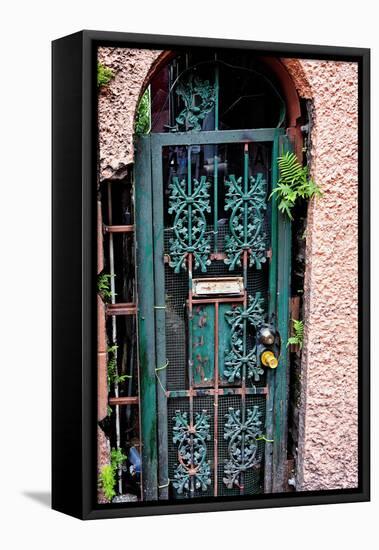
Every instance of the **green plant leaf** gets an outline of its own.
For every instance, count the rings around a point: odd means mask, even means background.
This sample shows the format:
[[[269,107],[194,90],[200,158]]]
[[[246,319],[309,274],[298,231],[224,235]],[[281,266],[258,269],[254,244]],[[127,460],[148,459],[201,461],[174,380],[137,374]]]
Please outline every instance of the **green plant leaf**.
[[[313,179],[308,177],[308,168],[303,166],[299,163],[295,154],[291,152],[288,152],[278,158],[278,163],[280,175],[279,180],[276,186],[272,191],[269,198],[275,197],[279,201],[278,204],[279,211],[287,215],[292,221],[293,217],[291,211],[295,205],[297,200],[302,199],[309,199],[322,196],[322,192]]]
[[[112,78],[114,78],[114,74],[113,70],[107,67],[101,63],[98,63],[97,68],[97,84],[98,88],[105,86],[109,83]]]

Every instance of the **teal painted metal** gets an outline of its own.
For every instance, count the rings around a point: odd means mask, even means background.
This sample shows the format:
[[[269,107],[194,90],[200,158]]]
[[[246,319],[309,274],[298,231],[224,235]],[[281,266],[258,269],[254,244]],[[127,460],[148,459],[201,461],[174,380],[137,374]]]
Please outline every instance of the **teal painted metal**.
[[[157,409],[158,429],[158,491],[160,500],[168,500],[169,492],[168,461],[167,399],[164,389],[166,388],[167,368],[165,348],[166,333],[165,293],[164,270],[164,224],[163,201],[162,156],[160,151],[151,150],[152,170],[154,174],[154,186],[152,194],[153,199],[153,229],[154,251],[154,280],[155,302],[154,306],[155,316],[156,376]]]
[[[194,133],[185,132],[171,133],[159,133],[151,134],[152,147],[175,146],[190,145],[215,144],[242,143],[257,142],[273,142],[278,129],[258,129],[250,130],[246,129],[244,130],[210,131],[205,131]]]
[[[228,317],[227,313],[231,310],[231,303],[220,303],[219,306],[218,348],[219,379],[224,383],[227,379],[224,369],[225,369],[224,361],[227,354],[232,349],[231,334],[231,326]]]
[[[263,299],[260,293],[256,293],[254,296],[250,296],[248,307],[234,306],[225,314],[227,319],[231,326],[231,349],[225,352],[223,375],[227,379],[229,383],[239,383],[243,378],[243,369],[245,369],[245,377],[251,383],[259,381],[264,371],[259,364],[257,354],[257,347],[255,343],[248,350],[247,339],[247,330],[248,326],[253,328],[255,335],[260,326],[264,323],[265,313],[263,307]]]
[[[268,390],[268,394],[266,402],[266,437],[268,441],[265,446],[265,461],[264,484],[264,489],[266,493],[272,493],[272,464],[273,446],[271,441],[273,440],[273,425],[274,391],[275,371],[268,369],[266,376]],[[278,247],[278,211],[276,199],[272,196],[271,201],[271,256],[269,270],[269,319],[276,317],[277,287],[277,273],[278,259],[277,255]],[[276,187],[278,180],[278,164],[277,160],[279,153],[279,138],[283,131],[278,129],[276,132],[272,150],[271,175],[271,187],[270,191]]]
[[[210,441],[210,416],[204,411],[195,415],[194,422],[189,419],[187,413],[183,413],[176,411],[173,430],[173,443],[178,446],[178,454],[179,462],[175,469],[173,485],[179,495],[185,493],[193,493],[197,490],[206,491],[211,483],[211,469],[209,460],[207,458],[207,442]]]
[[[170,239],[170,266],[174,268],[177,274],[181,269],[186,269],[186,259],[188,254],[192,252],[195,262],[195,268],[201,267],[201,271],[205,272],[210,262],[209,256],[210,252],[210,237],[205,235],[207,226],[205,214],[211,211],[208,188],[212,185],[207,181],[206,176],[201,176],[199,180],[188,175],[187,180],[174,177],[169,185],[170,193],[168,213],[174,215],[173,225],[172,225],[175,237]],[[190,175],[190,163],[188,166],[188,172]]]
[[[151,290],[154,288],[152,221],[152,202],[150,146],[150,137],[142,137],[137,144],[135,178],[136,182],[135,191],[136,210],[139,217],[136,225],[138,314],[138,332],[140,379],[141,430],[142,446],[142,473],[143,495],[144,500],[158,500],[157,453],[157,419],[155,365],[156,367],[155,349],[154,294]]]
[[[291,223],[288,217],[278,212],[278,246],[277,250],[278,264],[277,299],[277,327],[281,337],[281,350],[278,367],[275,374],[274,421],[273,440],[273,477],[272,492],[281,492],[286,490],[287,431],[288,397],[289,371],[289,351],[286,344],[289,336],[289,313],[291,266]],[[279,141],[279,151],[280,155],[292,149],[291,144],[287,136],[282,136]]]
[[[224,474],[223,481],[228,489],[232,489],[235,484],[239,488],[241,484],[241,475],[258,464],[261,460],[256,457],[258,446],[257,437],[262,435],[262,427],[261,414],[256,405],[251,409],[246,409],[246,420],[242,419],[241,410],[230,408],[226,417],[226,422],[224,426],[224,439],[228,441],[228,451],[229,457],[224,466]]]
[[[202,130],[201,123],[210,112],[215,108],[215,86],[210,84],[209,80],[203,80],[191,72],[186,78],[181,78],[176,88],[176,93],[184,104],[184,108],[176,118],[177,127],[171,128],[171,132],[176,130],[189,132],[191,131],[198,132]]]
[[[241,266],[244,251],[248,251],[249,265],[261,270],[261,264],[266,261],[266,235],[263,228],[266,205],[267,183],[261,172],[254,176],[248,176],[249,164],[248,150],[246,146],[244,154],[244,176],[237,179],[233,174],[225,182],[227,188],[225,204],[225,211],[231,210],[229,221],[230,236],[226,236],[225,249],[227,256],[225,263],[229,265],[232,272],[237,266]]]
[[[219,395],[241,395],[241,387],[222,387],[217,390]],[[264,387],[246,387],[244,391],[247,395],[266,395],[268,390]],[[196,388],[191,391],[197,396],[202,397],[212,395],[214,395],[215,391],[213,388]],[[170,398],[189,397],[189,390],[172,390],[167,392],[167,394]]]
[[[194,386],[211,386],[214,382],[214,327],[215,319],[214,304],[194,305],[193,310],[192,330],[193,368],[193,378]]]
[[[187,140],[194,144],[198,143],[217,143],[246,142],[246,136],[264,136],[263,141],[273,141],[273,159],[277,155],[275,147],[283,130],[263,130],[220,132],[211,132],[191,133],[190,140],[188,134],[151,135],[153,167],[154,191],[153,195],[154,209],[154,235],[155,247],[154,251],[155,309],[155,335],[156,358],[155,367],[159,368],[165,365],[165,341],[164,278],[163,247],[163,192],[162,169],[162,147],[166,145],[178,145]],[[188,348],[189,352],[188,371],[191,386],[190,390],[163,391],[161,385],[166,388],[165,369],[154,373],[155,377],[154,382],[157,394],[157,403],[158,419],[157,438],[159,447],[159,477],[156,481],[156,491],[160,498],[167,498],[168,493],[167,450],[167,440],[172,435],[167,434],[167,398],[187,398],[189,402],[189,408],[187,424],[189,430],[197,423],[199,413],[194,410],[193,400],[200,396],[214,396],[214,380],[208,388],[201,385],[201,378],[210,376],[215,359],[209,354],[210,359],[207,365],[207,375],[201,374],[197,378],[196,356],[193,352],[196,348],[196,342],[201,341],[200,327],[196,327],[196,322],[200,321],[201,315],[197,315],[196,309],[197,305],[190,299],[192,305],[189,310],[188,335]],[[287,375],[287,362],[282,369],[284,359],[281,355],[281,362],[276,372],[267,371],[268,386],[267,405],[268,415],[264,432],[267,439],[275,438],[275,442],[272,446],[274,459],[273,466],[275,482],[267,484],[267,479],[271,478],[270,456],[266,457],[265,474],[265,488],[270,485],[274,491],[280,486],[278,481],[283,472],[286,458],[281,439],[283,435],[283,401],[276,401],[276,396],[284,395],[283,391],[287,384],[283,382],[281,370]],[[279,276],[275,275],[275,262],[271,264],[270,273],[270,295],[276,296],[275,288],[278,278],[282,281],[277,303],[278,329],[283,330],[285,315],[287,320],[286,326],[288,331],[288,303],[289,279],[285,282],[282,276],[285,272],[288,255],[286,260],[281,252],[285,253],[282,237],[278,245],[275,238],[275,226],[271,245],[274,257],[276,248],[280,264],[278,268]],[[232,341],[231,326],[225,316],[226,311],[230,309],[231,304],[225,304],[219,303],[219,321],[218,340],[219,350],[217,355],[220,380],[223,384],[228,383],[225,377],[225,368],[223,364],[226,350],[230,350]],[[250,408],[246,406],[244,395],[266,395],[267,389],[263,387],[246,386],[249,381],[249,370],[244,363],[242,378],[243,387],[222,387],[217,390],[219,396],[228,395],[241,395],[240,419],[243,425],[247,422]],[[182,185],[176,192],[184,198],[181,192],[185,191],[186,198],[192,198],[196,191],[197,185],[189,172],[185,190]],[[189,485],[189,496],[193,495],[196,489],[195,485],[199,482],[193,475]],[[186,261],[189,273],[188,284],[190,296],[192,293],[192,266]],[[284,301],[282,296],[285,284],[287,284],[287,315],[283,308]],[[274,420],[275,433],[270,438],[270,413]],[[269,313],[275,312],[275,300],[270,300]],[[247,262],[243,269],[245,286],[247,279]],[[206,311],[214,312],[214,304],[207,304]],[[202,347],[201,351],[202,361],[207,354],[207,350]],[[179,489],[181,481],[179,477],[170,484],[179,483],[175,490]],[[188,226],[191,234],[196,224],[192,225],[192,215],[191,222]],[[273,184],[276,178],[274,161],[272,178]],[[246,448],[245,441],[241,447],[241,452],[245,454]],[[277,224],[280,232],[283,220],[279,219]],[[206,345],[210,351],[212,339],[209,332],[210,343]],[[204,414],[213,418],[213,412],[209,411]],[[205,490],[200,480],[199,491]],[[244,357],[251,351],[246,347]],[[266,442],[266,453],[271,444]],[[178,415],[184,415],[184,411],[178,411]],[[243,488],[243,471],[241,477],[241,484]],[[138,209],[139,217],[144,210]],[[143,293],[141,284],[138,293]],[[276,224],[273,216],[271,224]],[[187,474],[190,466],[187,462]],[[282,335],[282,343],[286,337]],[[183,492],[187,492],[183,484]],[[191,199],[188,204],[192,207]],[[245,310],[249,307],[246,302]],[[245,176],[248,172],[245,167]],[[159,375],[160,382],[156,381]],[[268,410],[271,402],[271,411]],[[286,422],[286,409],[284,414]],[[175,137],[175,142],[170,140]],[[207,457],[204,462],[209,462]],[[181,475],[186,475],[184,470]],[[144,417],[141,424],[144,425]],[[150,288],[148,284],[145,288]],[[189,159],[191,154],[189,150]]]
[[[213,212],[213,219],[214,229],[213,227],[214,235],[214,245],[213,250],[216,254],[218,250],[218,184],[219,186],[218,177],[218,166],[217,145],[216,148],[216,152],[214,156],[214,178],[213,187],[214,191]]]

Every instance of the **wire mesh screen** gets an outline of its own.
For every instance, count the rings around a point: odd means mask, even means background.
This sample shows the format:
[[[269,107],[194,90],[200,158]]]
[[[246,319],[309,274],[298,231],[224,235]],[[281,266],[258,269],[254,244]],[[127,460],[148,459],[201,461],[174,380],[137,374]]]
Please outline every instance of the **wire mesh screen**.
[[[178,445],[173,443],[173,439],[175,420],[175,414],[177,410],[181,413],[186,413],[189,420],[189,398],[174,398],[168,400],[168,465],[170,484],[170,489],[171,497],[178,499],[191,497],[189,491],[184,491],[180,495],[174,487],[175,474],[178,464]],[[196,420],[196,415],[204,411],[210,416],[209,440],[205,442],[207,452],[206,459],[210,465],[210,478],[211,482],[205,491],[201,489],[195,490],[192,497],[206,497],[213,496],[214,492],[213,476],[214,458],[214,423],[213,416],[214,412],[213,397],[195,397],[193,401],[194,419],[194,423]]]
[[[241,410],[241,396],[220,396],[219,401],[219,408],[218,421],[219,425],[218,452],[219,457],[218,474],[218,496],[237,496],[241,494],[239,487],[235,485],[230,490],[224,481],[225,475],[225,466],[230,457],[228,446],[228,441],[224,438],[225,428],[229,408],[236,410]],[[264,441],[258,441],[256,455],[257,465],[247,470],[244,474],[244,489],[243,494],[247,495],[252,494],[257,494],[263,492]],[[264,396],[246,396],[246,409],[250,409],[255,406],[258,406],[262,428],[264,431],[265,421],[266,400]]]
[[[217,296],[218,326],[213,330],[216,317],[214,304],[199,306],[202,302],[197,295],[193,303],[193,322],[188,322],[189,277],[186,269],[187,249],[191,252],[192,245],[185,240],[189,236],[196,241],[201,235],[202,253],[192,256],[193,278],[209,278],[243,277],[243,268],[237,262],[231,271],[230,264],[232,255],[230,222],[234,228],[238,222],[229,220],[238,216],[238,208],[226,204],[231,200],[229,174],[243,178],[246,157],[243,144],[233,144],[227,147],[201,146],[164,148],[164,210],[165,296],[167,377],[166,386],[168,391],[196,389],[202,386],[209,388],[210,396],[200,392],[193,397],[193,424],[204,409],[209,417],[209,437],[206,444],[210,483],[190,493],[188,487],[179,486],[179,476],[187,477],[185,465],[178,475],[178,442],[173,442],[178,411],[180,430],[187,429],[180,422],[190,423],[190,397],[168,397],[168,465],[170,482],[170,494],[172,498],[206,497],[215,495],[215,468],[217,468],[217,495],[224,496],[261,493],[263,483],[264,441],[257,442],[255,461],[237,480],[244,487],[224,482],[226,462],[231,459],[229,441],[225,436],[225,426],[229,409],[242,410],[241,396],[234,392],[244,384],[241,377],[231,376],[224,367],[224,360],[233,348],[229,309],[242,306],[241,301],[222,300],[222,293]],[[267,209],[253,210],[253,216],[263,216],[263,227],[259,228],[266,245],[262,258],[261,268],[247,267],[246,294],[253,297],[259,292],[263,300],[262,307],[267,312],[269,299],[268,292],[269,261],[263,261],[270,244],[271,207],[267,203]],[[270,147],[262,146],[262,152],[255,145],[249,148],[250,175],[255,177],[260,172],[267,181],[267,195],[270,188]],[[245,413],[257,405],[264,434],[266,400],[264,395],[253,396],[247,395],[245,401]],[[231,395],[219,395],[219,407],[215,409],[215,381],[213,369],[218,367],[220,388],[227,388]],[[191,385],[188,377],[188,358],[192,359],[194,373],[199,363],[204,371],[200,384],[195,375]],[[246,346],[249,351],[256,345],[256,328],[251,324],[247,327]],[[180,201],[185,200],[189,204],[199,201],[192,219]],[[245,385],[265,386],[267,377],[265,372],[258,381],[249,379]],[[199,196],[209,205],[200,217],[201,204]],[[215,434],[217,434],[217,457],[214,456]],[[218,180],[213,174],[218,161]],[[218,339],[218,349],[215,349],[215,332]]]
[[[179,389],[187,389],[187,359],[186,336],[186,301],[188,297],[188,276],[186,272],[175,274],[172,268],[166,265],[165,270],[166,328],[166,356],[168,361],[167,374],[167,390]]]

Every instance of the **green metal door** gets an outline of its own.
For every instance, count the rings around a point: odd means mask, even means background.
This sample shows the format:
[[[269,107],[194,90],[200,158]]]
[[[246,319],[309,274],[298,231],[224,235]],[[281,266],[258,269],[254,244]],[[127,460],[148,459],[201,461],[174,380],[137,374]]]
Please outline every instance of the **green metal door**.
[[[146,500],[245,495],[283,491],[285,482],[288,362],[286,347],[289,321],[290,247],[290,224],[277,210],[276,204],[268,198],[278,179],[277,156],[290,146],[282,129],[153,134],[139,139],[136,155],[136,225],[138,300],[138,329],[140,373],[143,495]]]

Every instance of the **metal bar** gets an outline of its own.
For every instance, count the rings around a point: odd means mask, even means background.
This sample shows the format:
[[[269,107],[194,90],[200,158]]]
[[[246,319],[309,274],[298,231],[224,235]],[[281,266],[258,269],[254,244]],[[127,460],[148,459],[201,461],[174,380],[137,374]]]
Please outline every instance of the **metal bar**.
[[[132,225],[103,225],[103,229],[104,233],[123,233],[134,232],[136,226]]]
[[[218,402],[219,370],[218,360],[219,322],[219,301],[214,304],[215,310],[214,347],[214,391],[215,389],[214,398],[214,496],[217,497],[218,493]]]
[[[190,427],[191,431],[194,424],[193,395],[193,366],[192,343],[193,318],[192,303],[192,276],[193,256],[191,252],[188,256],[188,272],[189,290],[188,309],[189,323],[188,352],[188,366],[189,388],[189,405]],[[193,497],[195,488],[193,475],[190,480],[190,496]],[[190,434],[191,448],[191,466],[193,466],[193,433]]]
[[[214,229],[213,227],[214,233],[214,253],[218,253],[218,195],[218,165],[217,146],[215,146],[214,165],[214,207],[213,205],[214,211]]]
[[[225,130],[221,132],[217,131],[204,131],[196,133],[188,132],[162,133],[155,133],[151,135],[151,138],[153,146],[168,146],[172,145],[177,146],[184,146],[208,144],[244,143],[255,142],[273,142],[278,129],[274,128],[267,129],[262,129]],[[279,129],[280,133],[284,135],[284,130]]]
[[[109,234],[109,260],[110,270],[111,304],[115,305],[115,288],[114,251],[113,234]],[[114,383],[114,390],[116,399],[119,395],[119,386],[117,381],[118,377],[117,344],[117,330],[116,319],[114,315],[112,315],[112,346],[114,346],[114,352],[116,380]],[[115,420],[116,442],[116,447],[119,451],[121,447],[120,420],[120,415],[119,408],[116,404],[115,411]],[[108,205],[108,219],[110,226],[112,223],[112,193],[111,188],[112,184],[108,183],[107,191]],[[120,464],[117,470],[117,482],[119,494],[122,494],[122,469]]]
[[[189,397],[191,393],[195,397],[214,396],[216,392],[214,388],[199,388],[197,387],[191,390],[172,390],[166,391],[166,395],[168,398]],[[247,387],[244,389],[240,388],[219,388],[217,391],[218,395],[242,395],[243,393],[246,395],[266,395],[268,391],[267,387],[263,387],[251,388]]]
[[[277,243],[278,215],[277,202],[274,196],[271,200],[271,257],[269,267],[269,318],[276,314],[277,270],[277,253],[278,247]],[[266,369],[266,382],[269,389],[266,402],[266,432],[268,441],[273,439],[273,418],[274,396],[274,387],[275,373],[270,369]],[[271,442],[266,442],[265,447],[265,462],[264,485],[264,493],[272,493],[272,460],[273,446]],[[273,145],[272,153],[271,190],[275,188],[278,181],[278,165],[277,161],[278,153],[278,145],[279,135],[276,135]]]
[[[244,425],[246,418],[246,363],[243,363],[242,367],[241,386],[242,384],[241,405],[241,424]],[[245,248],[243,252],[243,266],[244,296],[243,307],[246,312],[248,302],[247,297],[247,279],[248,257],[248,250]],[[244,195],[247,196],[248,192],[248,172],[249,168],[248,145],[246,142],[244,148],[244,178],[243,182],[244,186]],[[246,248],[247,242],[248,207],[246,199],[244,200],[244,243]],[[243,321],[243,357],[246,357],[247,353],[247,320],[244,316]],[[244,495],[245,489],[245,473],[241,471],[239,483],[240,494]],[[244,431],[241,435],[241,456],[244,457],[245,445],[245,435]]]
[[[139,214],[139,221],[136,225],[138,316],[139,359],[140,377],[141,427],[142,449],[142,476],[143,500],[150,501],[158,499],[157,450],[157,424],[155,334],[153,260],[152,211],[151,163],[150,136],[146,136],[139,139],[136,153],[136,179],[135,192],[136,210]]]
[[[289,334],[289,302],[291,255],[291,223],[288,217],[278,212],[278,275],[277,298],[277,323],[282,342],[278,368],[275,373],[275,397],[273,445],[273,492],[281,492],[286,490],[287,433],[288,389],[288,378],[289,350],[286,346]],[[286,136],[282,140],[282,153],[290,150],[290,142]]]
[[[249,144],[245,143],[244,148],[244,194],[246,198],[248,191],[248,161],[249,163],[248,154],[248,145]],[[244,244],[246,247],[247,243],[247,238],[248,216],[248,204],[246,200],[243,201],[244,211]],[[247,283],[247,278],[246,281]]]
[[[247,364],[243,363],[242,367],[241,386],[242,384],[241,403],[241,424],[244,425],[246,418],[246,365]],[[248,255],[248,251],[244,249],[243,254],[243,270],[244,286],[245,290],[243,306],[245,311],[247,308],[247,275]],[[243,320],[243,357],[246,357],[247,353],[247,320],[245,317]],[[240,483],[239,481],[240,494],[244,494],[245,490],[244,486],[245,476],[244,472],[241,472],[240,475]],[[244,457],[245,441],[245,436],[244,431],[241,435],[241,456]],[[247,192],[245,184],[245,195]]]
[[[244,301],[244,297],[242,296],[236,296],[232,297],[228,297],[206,298],[201,298],[193,297],[193,303],[199,304],[224,303],[235,303],[233,302],[239,303]]]
[[[158,444],[158,492],[160,500],[167,500],[169,495],[168,480],[168,434],[167,411],[167,398],[163,388],[166,388],[167,370],[161,367],[166,364],[166,329],[164,258],[164,187],[161,149],[152,149],[152,173],[153,189],[152,193],[153,207],[153,229],[154,251],[154,287],[155,297],[154,301],[155,321],[155,334],[156,366],[159,370],[155,372],[159,380],[157,387]]]
[[[189,287],[188,302],[189,329],[188,346],[188,361],[189,395],[189,406],[190,432],[191,469],[193,468],[194,462],[193,435],[194,419],[193,396],[193,386],[194,382],[193,377],[193,344],[192,340],[193,322],[192,297],[193,293],[192,285],[193,271],[193,254],[189,253],[187,257],[188,265],[188,283]],[[191,154],[191,146],[188,147],[187,166],[187,194],[189,197],[192,193]],[[192,225],[191,221],[192,211],[192,207],[190,203],[188,206],[188,224],[189,246],[192,246]],[[190,497],[194,497],[195,487],[195,481],[193,475],[190,478]]]
[[[132,396],[130,397],[110,397],[108,401],[111,406],[115,405],[119,406],[128,405],[137,405],[139,404],[139,400],[138,396]]]
[[[135,315],[137,312],[137,307],[135,303],[115,303],[111,304],[107,304],[106,309],[106,313],[108,316],[129,315]]]

